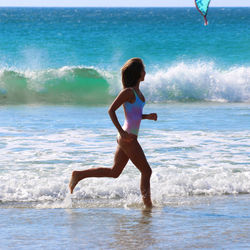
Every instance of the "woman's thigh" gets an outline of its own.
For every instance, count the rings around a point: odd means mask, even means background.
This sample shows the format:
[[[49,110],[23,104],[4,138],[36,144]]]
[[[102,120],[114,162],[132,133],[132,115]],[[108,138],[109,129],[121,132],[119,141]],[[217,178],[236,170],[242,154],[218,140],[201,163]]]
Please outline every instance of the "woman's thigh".
[[[121,139],[118,139],[118,143],[124,152],[127,156],[133,163],[141,172],[144,172],[151,169],[148,163],[145,155],[137,139],[133,139],[132,141],[128,142]]]
[[[118,177],[119,175],[123,170],[127,163],[129,159],[129,157],[127,155],[122,149],[120,145],[118,145],[116,151],[114,158],[114,164],[112,170],[113,172],[117,173]]]

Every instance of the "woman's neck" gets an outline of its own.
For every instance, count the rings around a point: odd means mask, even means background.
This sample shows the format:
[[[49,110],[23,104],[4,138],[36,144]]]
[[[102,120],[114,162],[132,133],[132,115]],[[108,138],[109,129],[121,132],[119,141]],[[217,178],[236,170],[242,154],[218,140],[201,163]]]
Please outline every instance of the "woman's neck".
[[[140,84],[140,82],[138,83],[133,87],[134,89],[139,90]]]

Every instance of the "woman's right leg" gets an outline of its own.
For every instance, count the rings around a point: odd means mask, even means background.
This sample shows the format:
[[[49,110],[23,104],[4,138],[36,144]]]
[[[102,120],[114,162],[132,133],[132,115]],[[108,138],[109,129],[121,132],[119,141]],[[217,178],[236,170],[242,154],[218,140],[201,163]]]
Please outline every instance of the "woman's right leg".
[[[73,171],[69,186],[71,194],[73,191],[75,187],[79,181],[85,178],[96,177],[111,177],[116,178],[120,175],[127,163],[129,159],[128,157],[123,151],[119,145],[118,144],[114,159],[114,163],[112,168],[95,168],[79,171]]]
[[[133,163],[139,170],[141,173],[141,182],[140,187],[143,200],[144,203],[147,208],[151,208],[152,206],[150,188],[150,179],[152,172],[152,171],[148,163],[144,153],[139,143],[135,137],[131,142],[127,142],[123,140],[120,138],[117,143],[121,146],[122,149]]]

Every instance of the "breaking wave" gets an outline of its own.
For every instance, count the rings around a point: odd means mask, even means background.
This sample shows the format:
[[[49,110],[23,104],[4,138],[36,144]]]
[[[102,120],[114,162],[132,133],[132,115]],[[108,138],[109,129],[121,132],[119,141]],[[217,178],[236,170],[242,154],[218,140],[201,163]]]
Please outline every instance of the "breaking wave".
[[[104,104],[110,101],[109,89],[109,85],[106,79],[94,68],[78,67],[66,67],[68,66],[57,69],[52,69],[36,71],[18,71],[5,69],[0,72],[0,104],[26,104],[30,103],[53,104]]]
[[[191,64],[183,63],[179,63],[166,69],[159,69],[153,74],[148,74],[144,88],[150,101],[156,102],[177,101],[187,102],[192,101],[203,101],[226,102],[250,102],[250,67],[234,67],[224,70],[219,69],[214,63],[205,63],[198,62]]]
[[[31,103],[50,104],[74,104],[91,105],[106,104],[110,103],[121,89],[120,73],[105,71],[92,67],[84,67],[80,66],[72,67],[67,66],[57,69],[52,69],[32,71],[28,70],[22,71],[7,69],[0,70],[0,104],[27,104]],[[201,101],[224,102],[250,102],[250,67],[242,66],[221,70],[213,63],[204,63],[200,62],[192,63],[187,63],[181,62],[169,67],[159,67],[153,71],[147,73],[144,84],[142,82],[142,88],[148,102],[159,103],[172,102],[186,102]]]

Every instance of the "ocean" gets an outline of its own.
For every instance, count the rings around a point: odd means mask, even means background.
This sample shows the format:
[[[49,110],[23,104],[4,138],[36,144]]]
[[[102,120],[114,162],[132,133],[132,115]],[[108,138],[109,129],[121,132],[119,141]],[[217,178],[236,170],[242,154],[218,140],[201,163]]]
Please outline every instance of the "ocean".
[[[250,8],[209,8],[208,26],[204,26],[202,17],[195,8],[0,8],[0,147],[1,151],[0,166],[0,249],[182,249],[250,249],[250,60]],[[120,68],[130,57],[141,57],[145,63],[147,75],[140,87],[146,99],[145,113],[157,112],[159,121],[142,121],[139,139],[152,169],[151,189],[154,208],[150,211],[144,210],[139,190],[140,174],[130,161],[119,179],[93,178],[84,180],[77,185],[73,195],[69,195],[68,184],[72,171],[102,166],[111,168],[116,147],[116,130],[108,115],[108,108],[121,89]],[[122,124],[124,119],[123,111],[119,108],[118,117]]]

